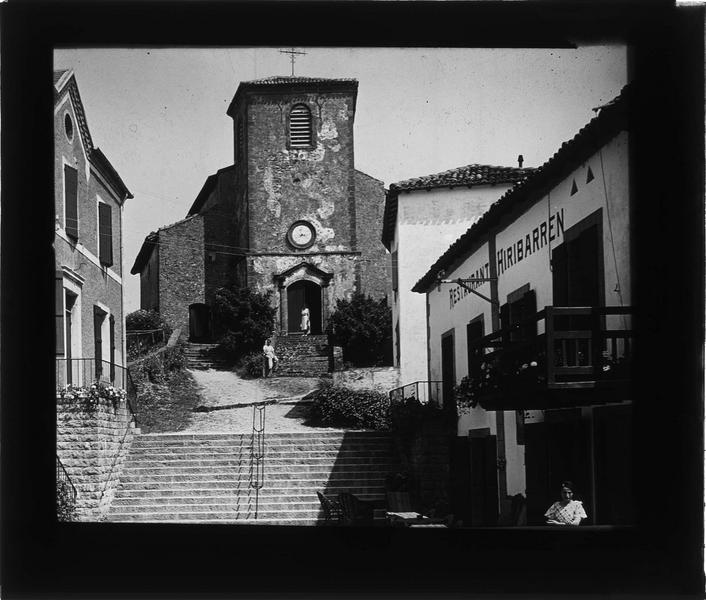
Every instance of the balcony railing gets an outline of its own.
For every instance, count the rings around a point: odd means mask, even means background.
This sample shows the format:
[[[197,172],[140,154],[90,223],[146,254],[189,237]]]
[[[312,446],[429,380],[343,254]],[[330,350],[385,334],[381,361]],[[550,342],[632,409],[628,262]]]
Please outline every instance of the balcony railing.
[[[126,368],[108,361],[91,358],[76,358],[70,359],[56,358],[56,381],[57,389],[61,389],[67,385],[84,386],[99,382],[106,383],[128,391],[128,372]]]
[[[418,381],[394,389],[389,392],[390,402],[393,404],[401,402],[411,399],[416,399],[422,404],[432,403],[438,406],[442,405],[443,381]]]
[[[534,390],[613,389],[629,382],[633,348],[632,307],[548,307],[529,318],[481,338],[469,345],[470,359],[470,379],[477,383],[482,406],[484,396],[512,395],[513,392],[524,393]],[[541,323],[544,331],[539,333]]]

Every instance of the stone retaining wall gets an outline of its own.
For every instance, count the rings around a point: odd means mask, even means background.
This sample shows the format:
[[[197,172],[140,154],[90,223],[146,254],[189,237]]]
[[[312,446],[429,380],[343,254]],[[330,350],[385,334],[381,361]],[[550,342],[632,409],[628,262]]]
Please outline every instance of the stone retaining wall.
[[[100,398],[95,408],[88,410],[81,399],[64,400],[57,397],[57,454],[77,490],[76,514],[81,521],[99,521],[108,510],[118,484],[121,468],[133,437],[136,432],[133,419],[125,401],[121,401],[114,407],[112,400]]]
[[[400,386],[399,379],[400,376],[398,367],[373,367],[367,368],[350,369],[343,371],[337,371],[333,373],[333,380],[334,384],[351,389],[373,389],[382,393],[386,394],[391,390]]]

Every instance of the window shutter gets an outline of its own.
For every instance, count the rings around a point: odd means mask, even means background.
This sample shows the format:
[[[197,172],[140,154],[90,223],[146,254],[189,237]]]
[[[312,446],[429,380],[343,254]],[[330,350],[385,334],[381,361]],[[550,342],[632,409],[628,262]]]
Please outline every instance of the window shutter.
[[[99,215],[99,256],[101,264],[108,266],[112,266],[113,262],[112,241],[112,215],[110,205],[103,203],[98,203]]]
[[[306,148],[312,146],[312,122],[311,113],[308,107],[302,104],[293,107],[290,113],[290,146],[293,148]]]
[[[398,291],[398,251],[394,251],[391,256],[392,274],[392,288],[394,291]]]
[[[78,183],[77,170],[65,164],[64,169],[65,212],[65,230],[67,234],[75,239],[78,239]]]
[[[56,356],[65,356],[64,331],[64,298],[63,275],[61,271],[57,271],[55,277],[55,316],[56,328],[55,332],[56,342]]]

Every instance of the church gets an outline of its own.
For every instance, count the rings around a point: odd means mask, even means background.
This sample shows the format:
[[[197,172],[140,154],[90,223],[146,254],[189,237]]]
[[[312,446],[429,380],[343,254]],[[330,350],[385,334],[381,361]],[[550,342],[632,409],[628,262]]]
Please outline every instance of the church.
[[[277,76],[240,83],[226,113],[233,119],[234,164],[208,177],[184,219],[148,234],[130,272],[140,275],[141,308],[158,310],[167,323],[192,341],[212,341],[210,305],[217,289],[224,286],[248,287],[258,292],[270,292],[277,311],[276,333],[283,335],[299,331],[301,309],[310,309],[311,334],[323,333],[337,300],[350,298],[356,291],[378,298],[390,296],[389,256],[378,235],[384,214],[385,192],[382,182],[354,168],[354,124],[358,86],[356,79],[331,79],[290,76]]]

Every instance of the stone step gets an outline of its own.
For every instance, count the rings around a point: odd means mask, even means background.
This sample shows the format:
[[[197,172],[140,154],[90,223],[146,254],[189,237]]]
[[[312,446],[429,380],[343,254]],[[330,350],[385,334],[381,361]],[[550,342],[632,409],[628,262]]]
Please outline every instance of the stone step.
[[[378,485],[383,486],[389,472],[383,471],[345,471],[340,473],[318,472],[311,471],[299,473],[265,473],[265,482],[272,486],[285,483],[293,485],[298,482],[304,485],[322,487],[327,484],[351,487],[353,486],[370,487]],[[124,473],[120,477],[121,486],[129,483],[138,484],[144,489],[157,489],[161,487],[174,487],[178,484],[194,487],[201,487],[205,485],[213,485],[212,482],[221,482],[221,487],[234,486],[242,480],[234,473],[215,473],[178,475],[174,474],[153,475],[147,482],[143,477]],[[241,479],[247,481],[249,473]]]
[[[396,460],[388,455],[372,457],[363,455],[344,458],[330,457],[304,459],[296,456],[288,457],[273,457],[266,454],[264,460],[266,467],[290,467],[299,465],[314,466],[323,466],[333,468],[338,468],[353,465],[377,465],[398,464]],[[171,469],[188,468],[211,468],[220,467],[231,468],[250,463],[251,458],[247,456],[240,458],[215,458],[160,460],[149,460],[131,461],[131,467],[137,469],[148,469],[167,468]]]
[[[121,477],[119,490],[132,491],[138,490],[145,491],[171,491],[191,489],[208,489],[212,490],[221,489],[227,490],[242,489],[248,485],[249,478],[246,474],[243,478],[234,477],[212,478],[204,478],[196,479],[188,477],[180,480],[144,480],[137,478],[130,480]],[[348,478],[343,477],[332,479],[326,476],[322,477],[305,477],[293,479],[272,479],[268,481],[265,489],[293,489],[334,490],[337,492],[356,489],[362,491],[384,489],[386,477]]]
[[[213,447],[207,450],[201,448],[197,451],[191,450],[167,449],[163,452],[156,452],[143,449],[130,453],[131,459],[136,462],[159,461],[208,460],[223,460],[237,456],[249,458],[250,448],[235,448],[227,447]],[[285,447],[266,447],[266,459],[309,461],[315,459],[347,460],[358,457],[367,459],[385,457],[390,456],[390,451],[386,449],[380,449],[352,450],[348,449],[340,450],[295,450]]]
[[[184,490],[125,490],[114,500],[114,504],[124,505],[129,503],[146,499],[153,503],[183,503],[187,501],[195,503],[213,503],[234,501],[247,495],[247,489],[197,489],[189,489],[187,494]],[[274,498],[297,502],[305,501],[318,502],[317,490],[329,497],[335,497],[342,492],[349,491],[351,488],[322,489],[287,488],[279,488],[262,487],[260,491],[260,499],[270,499]],[[366,488],[373,491],[362,491],[358,489],[353,492],[359,499],[383,502],[386,496],[377,488]]]
[[[305,518],[275,519],[252,518],[235,520],[229,517],[225,517],[221,519],[199,516],[199,518],[189,519],[178,519],[179,524],[193,524],[206,525],[210,524],[244,526],[321,526],[325,524],[322,516],[316,519]],[[134,515],[124,515],[120,518],[108,518],[107,522],[163,522],[165,519],[151,519],[145,518],[139,514]]]
[[[239,509],[229,509],[225,507],[203,507],[205,510],[198,510],[196,506],[188,507],[183,507],[179,510],[155,511],[141,509],[134,511],[117,511],[112,513],[112,517],[122,520],[129,519],[134,516],[133,520],[148,521],[165,521],[174,520],[174,521],[206,519],[245,519],[247,515],[253,515],[248,518],[254,518],[254,501],[252,506]],[[258,519],[286,520],[293,519],[318,519],[323,518],[323,511],[320,507],[316,508],[289,509],[285,511],[273,510],[262,510],[258,508]],[[384,511],[380,511],[379,518],[384,518]]]
[[[272,464],[265,462],[264,471],[268,477],[314,473],[328,473],[332,476],[348,473],[396,473],[399,465],[390,461],[377,463],[352,463],[340,465],[312,464]],[[240,464],[235,464],[231,466],[185,466],[175,467],[159,465],[155,466],[135,467],[130,464],[126,465],[123,469],[121,477],[130,478],[145,476],[153,477],[198,475],[202,476],[212,474],[216,476],[241,473],[250,469],[249,462]]]
[[[391,436],[383,432],[375,431],[361,430],[357,431],[338,431],[271,433],[264,436],[266,444],[271,445],[294,442],[299,443],[317,442],[326,443],[373,442],[377,443],[382,441],[389,442],[393,441]],[[239,443],[243,440],[251,440],[252,433],[197,433],[193,434],[185,433],[170,433],[168,434],[143,434],[134,439],[134,446],[141,446],[161,444],[168,445],[184,444],[189,445],[201,443],[202,444],[220,445],[224,443]]]
[[[150,501],[153,499],[146,499],[131,504],[113,503],[112,512],[116,516],[122,513],[130,513],[138,511],[150,513],[158,513],[181,512],[185,511],[197,513],[204,512],[242,511],[244,505],[255,502],[255,493],[248,496],[241,496],[237,502],[230,503],[218,502],[210,502],[194,503],[191,498],[185,498],[186,502],[156,503]],[[263,498],[261,495],[258,499],[258,512],[287,513],[308,511],[317,515],[321,509],[321,504],[315,496],[313,500],[300,502],[292,501],[280,501]],[[373,510],[385,512],[385,506]]]

